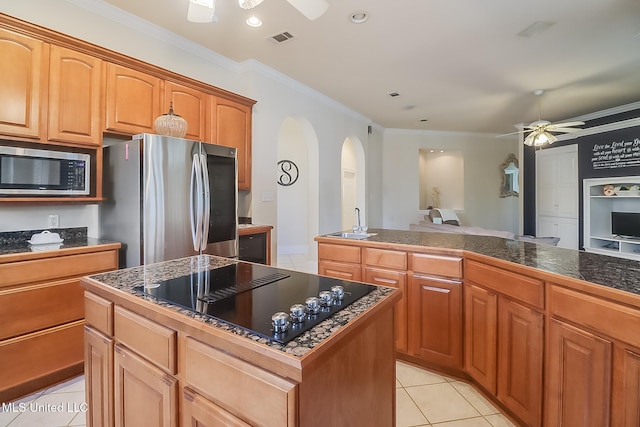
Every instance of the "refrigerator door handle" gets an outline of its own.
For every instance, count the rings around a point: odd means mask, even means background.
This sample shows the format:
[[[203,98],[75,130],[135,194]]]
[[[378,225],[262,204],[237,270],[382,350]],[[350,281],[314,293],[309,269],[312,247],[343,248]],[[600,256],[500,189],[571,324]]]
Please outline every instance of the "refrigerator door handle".
[[[200,159],[198,154],[193,155],[190,186],[190,214],[191,228],[193,247],[195,251],[200,251],[202,234],[202,180]],[[194,185],[195,187],[195,198],[194,195]]]
[[[200,154],[202,178],[203,181],[204,193],[202,211],[203,212],[202,229],[202,233],[201,250],[205,251],[208,243],[210,212],[211,208],[210,203],[210,186],[208,169],[207,158],[207,154]]]

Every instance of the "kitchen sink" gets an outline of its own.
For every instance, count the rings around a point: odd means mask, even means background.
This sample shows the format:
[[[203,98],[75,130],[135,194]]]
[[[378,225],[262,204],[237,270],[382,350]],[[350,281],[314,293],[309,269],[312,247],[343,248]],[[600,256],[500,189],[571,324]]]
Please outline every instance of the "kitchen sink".
[[[336,237],[343,238],[360,240],[365,239],[369,237],[377,235],[377,233],[369,233],[359,232],[361,233],[353,232],[338,232],[336,233],[328,234],[327,237]]]

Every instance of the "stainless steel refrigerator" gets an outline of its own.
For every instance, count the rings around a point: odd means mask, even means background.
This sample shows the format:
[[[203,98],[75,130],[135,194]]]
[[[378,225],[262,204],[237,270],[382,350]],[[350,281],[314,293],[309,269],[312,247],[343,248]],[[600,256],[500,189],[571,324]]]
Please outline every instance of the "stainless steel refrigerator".
[[[120,262],[120,267],[129,267],[204,253],[229,257],[238,257],[237,208],[237,161],[235,148],[182,139],[149,134],[139,134],[128,141],[118,142],[103,149],[103,191],[107,200],[101,203],[99,210],[100,238],[122,242],[123,246]]]

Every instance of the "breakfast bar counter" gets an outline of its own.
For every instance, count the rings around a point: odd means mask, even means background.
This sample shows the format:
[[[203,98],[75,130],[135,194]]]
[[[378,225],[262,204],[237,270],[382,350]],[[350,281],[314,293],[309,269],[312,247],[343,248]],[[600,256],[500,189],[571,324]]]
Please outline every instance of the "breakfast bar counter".
[[[397,287],[404,292],[396,307],[396,350],[399,358],[470,381],[518,425],[537,426],[613,425],[636,426],[640,424],[640,262],[603,255],[496,237],[397,230],[368,229],[369,236],[336,233],[317,237],[319,274]]]
[[[86,319],[85,336],[85,373],[87,380],[88,425],[120,425],[219,425],[311,426],[330,425],[393,425],[395,418],[395,355],[393,341],[393,307],[400,297],[399,290],[344,281],[211,256],[197,256],[99,274],[84,278]],[[295,283],[305,283],[308,289],[324,289],[341,283],[345,291],[344,302],[355,289],[365,289],[366,294],[349,303],[334,301],[330,315],[285,343],[242,325],[261,316],[265,306],[285,297]],[[235,269],[236,284],[227,283],[223,292],[238,291],[237,295],[217,301],[194,298],[194,306],[169,301],[179,287],[173,282],[178,279],[205,277],[206,286],[218,287],[217,273],[230,268]],[[240,280],[246,270],[270,278],[246,290],[247,283],[257,282]],[[186,285],[195,291],[199,284]],[[175,288],[162,288],[168,283]]]

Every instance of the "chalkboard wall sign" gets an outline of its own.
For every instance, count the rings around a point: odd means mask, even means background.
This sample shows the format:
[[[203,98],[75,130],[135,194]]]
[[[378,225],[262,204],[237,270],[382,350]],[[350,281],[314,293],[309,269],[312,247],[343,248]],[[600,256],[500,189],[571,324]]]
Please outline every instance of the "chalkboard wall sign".
[[[625,176],[640,175],[640,126],[595,135],[591,135],[576,139],[579,150],[579,174],[581,179],[587,178]]]
[[[640,137],[633,140],[629,140],[613,141],[608,143],[594,144],[592,151],[592,158],[591,160],[593,169],[616,169],[640,165]]]

